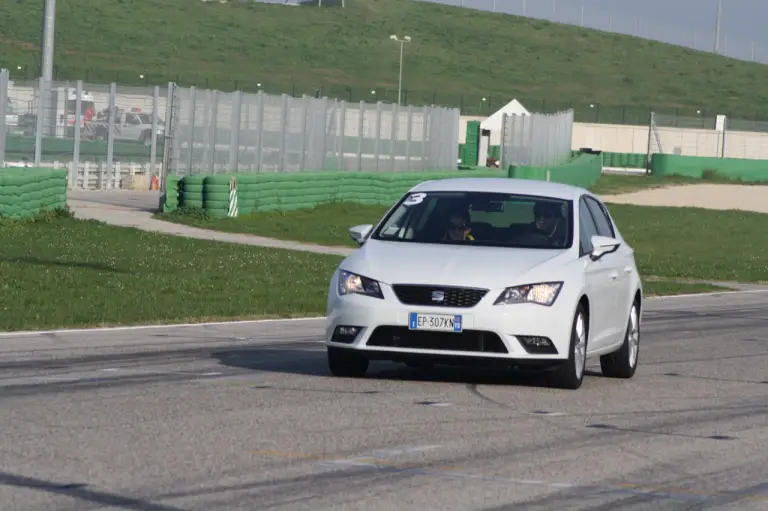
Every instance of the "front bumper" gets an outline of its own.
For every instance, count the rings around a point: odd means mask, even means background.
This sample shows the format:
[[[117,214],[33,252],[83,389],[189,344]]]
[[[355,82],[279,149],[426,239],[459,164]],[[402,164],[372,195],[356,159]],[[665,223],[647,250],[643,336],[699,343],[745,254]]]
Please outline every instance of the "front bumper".
[[[532,364],[564,361],[568,357],[573,316],[576,307],[566,292],[561,294],[551,307],[534,304],[492,305],[501,290],[490,290],[475,307],[446,307],[406,305],[399,300],[390,286],[382,285],[383,299],[359,295],[340,296],[332,291],[328,303],[325,338],[328,346],[357,350],[372,359],[404,360],[412,358],[435,358],[496,361],[508,364]],[[462,329],[460,333],[409,329],[409,315],[414,312],[424,314],[461,315]]]

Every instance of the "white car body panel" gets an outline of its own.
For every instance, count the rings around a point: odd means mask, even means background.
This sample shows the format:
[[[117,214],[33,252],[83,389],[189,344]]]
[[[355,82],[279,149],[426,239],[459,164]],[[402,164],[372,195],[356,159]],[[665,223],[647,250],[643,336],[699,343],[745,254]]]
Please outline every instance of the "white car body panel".
[[[623,345],[630,308],[636,295],[643,295],[632,249],[621,236],[612,219],[613,241],[619,243],[618,248],[595,260],[588,254],[580,254],[580,197],[597,198],[585,189],[555,183],[529,180],[481,178],[459,178],[421,183],[407,192],[454,191],[498,192],[566,199],[573,202],[573,242],[568,249],[515,248],[376,240],[369,236],[379,227],[374,226],[364,244],[340,264],[330,281],[326,320],[326,345],[395,360],[400,355],[458,356],[475,359],[508,361],[513,365],[560,362],[568,358],[574,315],[580,300],[586,296],[589,303],[589,339],[586,356],[593,357],[617,350]],[[408,336],[409,316],[413,312],[462,316],[463,331],[482,330],[497,335],[503,344],[503,350],[489,351],[444,350],[457,334],[444,334],[445,344],[440,349],[398,345],[372,345],[372,335],[377,327],[399,327],[403,335]],[[416,284],[432,286],[480,288],[489,290],[474,307],[446,307],[435,305],[408,305],[399,300],[393,289],[396,284]],[[541,282],[565,282],[552,306],[526,303],[494,305],[494,301],[509,287]],[[384,299],[360,294],[339,294],[338,285],[340,269],[377,281]],[[545,353],[527,350],[517,336],[536,336],[549,338],[557,352]],[[339,326],[362,327],[353,341],[336,342],[331,339]]]

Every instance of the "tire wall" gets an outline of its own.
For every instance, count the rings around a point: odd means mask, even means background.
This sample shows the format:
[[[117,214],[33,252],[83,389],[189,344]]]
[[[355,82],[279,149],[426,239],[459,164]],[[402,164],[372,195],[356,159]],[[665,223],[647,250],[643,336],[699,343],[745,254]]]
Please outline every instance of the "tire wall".
[[[163,207],[163,212],[166,213],[172,212],[177,210],[179,206],[179,194],[180,178],[175,175],[168,175],[166,181],[166,185],[165,194],[162,201]]]
[[[44,212],[67,208],[67,185],[68,173],[66,169],[7,168],[0,170],[0,218],[8,218],[18,220],[30,218]]]
[[[429,180],[462,177],[507,177],[507,173],[501,170],[490,170],[458,172],[454,171],[416,172],[383,172],[377,173],[353,172],[254,173],[229,173],[186,176],[178,180],[178,198],[174,206],[170,178],[166,186],[167,193],[164,210],[169,211],[179,207],[194,207],[203,209],[212,217],[223,217],[227,215],[229,204],[230,179],[236,177],[238,214],[247,214],[252,212],[277,211],[311,208],[317,205],[335,202],[352,202],[364,204],[388,205],[394,203],[410,188],[421,182]]]

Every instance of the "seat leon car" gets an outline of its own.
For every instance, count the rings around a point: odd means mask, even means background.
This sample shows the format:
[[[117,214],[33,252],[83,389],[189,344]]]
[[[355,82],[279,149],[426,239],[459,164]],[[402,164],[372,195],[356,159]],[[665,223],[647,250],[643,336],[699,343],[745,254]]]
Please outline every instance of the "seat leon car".
[[[587,359],[599,357],[603,376],[631,379],[637,367],[643,292],[633,253],[604,204],[586,189],[545,181],[497,178],[457,178],[423,182],[412,188],[376,224],[351,227],[350,234],[361,246],[341,262],[331,278],[327,303],[326,344],[329,367],[333,376],[364,377],[371,360],[388,360],[423,368],[437,364],[499,366],[505,368],[534,367],[545,372],[551,386],[575,390],[582,385]]]

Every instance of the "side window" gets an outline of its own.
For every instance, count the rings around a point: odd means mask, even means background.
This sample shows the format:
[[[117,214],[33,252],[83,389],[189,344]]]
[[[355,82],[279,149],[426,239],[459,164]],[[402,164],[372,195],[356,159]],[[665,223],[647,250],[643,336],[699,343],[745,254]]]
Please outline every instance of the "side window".
[[[590,197],[585,197],[585,199],[593,218],[597,228],[598,234],[602,236],[615,237],[615,233],[609,217],[601,205],[597,201]]]
[[[580,249],[579,258],[592,252],[591,236],[598,234],[598,230],[596,225],[588,208],[584,196],[579,201],[579,224],[580,238],[579,236]]]

